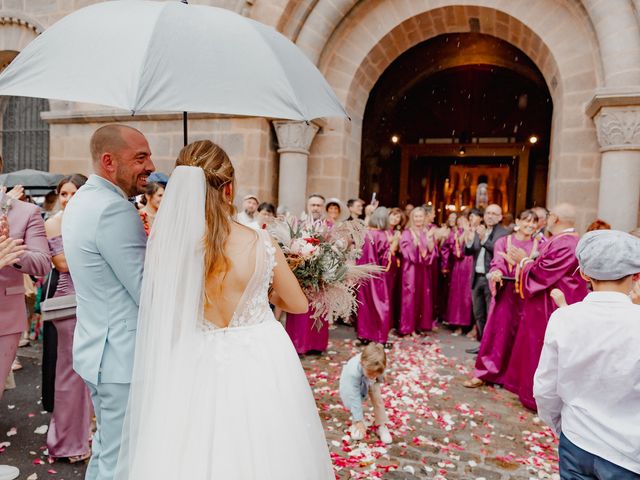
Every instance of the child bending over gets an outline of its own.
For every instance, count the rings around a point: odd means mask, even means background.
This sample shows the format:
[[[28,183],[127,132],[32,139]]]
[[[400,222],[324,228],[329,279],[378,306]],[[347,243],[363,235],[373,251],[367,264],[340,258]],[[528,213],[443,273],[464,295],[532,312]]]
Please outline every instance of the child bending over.
[[[363,403],[368,396],[374,409],[374,421],[380,440],[386,444],[392,443],[392,437],[386,424],[388,420],[380,392],[380,385],[383,380],[382,376],[386,368],[386,356],[383,345],[375,343],[369,343],[360,354],[356,355],[347,362],[342,369],[339,388],[341,397],[344,404],[351,412],[352,418],[352,424],[350,434],[353,440],[362,440],[366,432],[363,411]]]

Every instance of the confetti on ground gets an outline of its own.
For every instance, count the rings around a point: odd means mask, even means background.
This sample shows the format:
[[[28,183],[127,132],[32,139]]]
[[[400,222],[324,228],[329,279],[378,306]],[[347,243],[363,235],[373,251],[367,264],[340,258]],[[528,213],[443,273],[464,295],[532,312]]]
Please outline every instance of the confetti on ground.
[[[525,478],[554,479],[557,474],[557,441],[553,433],[532,412],[526,411],[512,394],[501,389],[487,388],[472,390],[463,388],[461,384],[470,375],[473,365],[470,356],[463,361],[451,356],[453,350],[442,344],[450,335],[446,332],[436,335],[390,338],[394,345],[388,353],[388,368],[382,392],[394,444],[383,445],[370,427],[363,442],[353,442],[349,434],[350,414],[341,404],[338,385],[342,365],[362,348],[351,339],[333,340],[329,352],[320,357],[305,356],[303,363],[324,423],[337,479],[366,479],[385,478],[388,472],[398,471],[404,474],[393,478],[431,478],[436,479],[520,477]],[[366,407],[365,420],[368,425],[373,425],[373,412]]]

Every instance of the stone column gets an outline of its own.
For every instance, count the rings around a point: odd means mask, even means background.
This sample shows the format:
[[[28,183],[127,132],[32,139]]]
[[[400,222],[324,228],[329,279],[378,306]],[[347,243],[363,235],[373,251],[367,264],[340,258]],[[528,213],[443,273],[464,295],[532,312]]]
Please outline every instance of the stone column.
[[[306,203],[307,167],[310,147],[319,127],[313,123],[301,121],[273,121],[279,146],[278,150],[279,156],[279,175],[278,202],[280,206],[286,206],[292,214],[297,216],[304,211]]]
[[[640,200],[640,106],[602,106],[594,117],[602,158],[598,210],[598,217],[610,223],[614,229],[629,231],[637,226]]]

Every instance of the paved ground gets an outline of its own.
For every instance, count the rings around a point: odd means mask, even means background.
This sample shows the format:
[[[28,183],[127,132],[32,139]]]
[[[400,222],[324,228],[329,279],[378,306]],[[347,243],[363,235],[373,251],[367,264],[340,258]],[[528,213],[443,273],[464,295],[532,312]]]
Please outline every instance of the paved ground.
[[[346,327],[339,327],[332,331],[329,352],[321,357],[305,357],[303,364],[316,396],[329,443],[338,479],[345,479],[471,479],[484,480],[557,478],[556,440],[548,429],[531,413],[522,408],[515,397],[504,390],[489,388],[469,390],[460,386],[473,364],[473,357],[463,351],[476,343],[463,337],[452,336],[446,329],[430,336],[395,339],[389,355],[390,366],[383,394],[392,425],[394,444],[385,448],[370,431],[364,442],[352,443],[345,433],[349,425],[349,414],[340,404],[337,389],[341,365],[358,349],[351,330]],[[39,366],[37,349],[20,349],[25,369],[16,374],[17,389],[6,392],[0,404],[0,462],[19,466],[23,474],[20,479],[69,480],[83,478],[84,467],[58,462],[49,465],[44,445],[46,435],[35,433],[38,428],[49,424],[49,414],[42,412],[39,402]]]

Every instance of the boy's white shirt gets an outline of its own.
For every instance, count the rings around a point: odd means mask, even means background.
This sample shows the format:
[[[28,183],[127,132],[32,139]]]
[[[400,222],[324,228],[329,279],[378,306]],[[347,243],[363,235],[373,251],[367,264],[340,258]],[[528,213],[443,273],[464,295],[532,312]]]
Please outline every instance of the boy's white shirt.
[[[542,353],[534,381],[534,393],[540,418],[580,448],[636,473],[640,473],[640,306],[633,304],[629,296],[615,292],[592,292],[581,302],[556,310],[551,316],[546,332]]]

